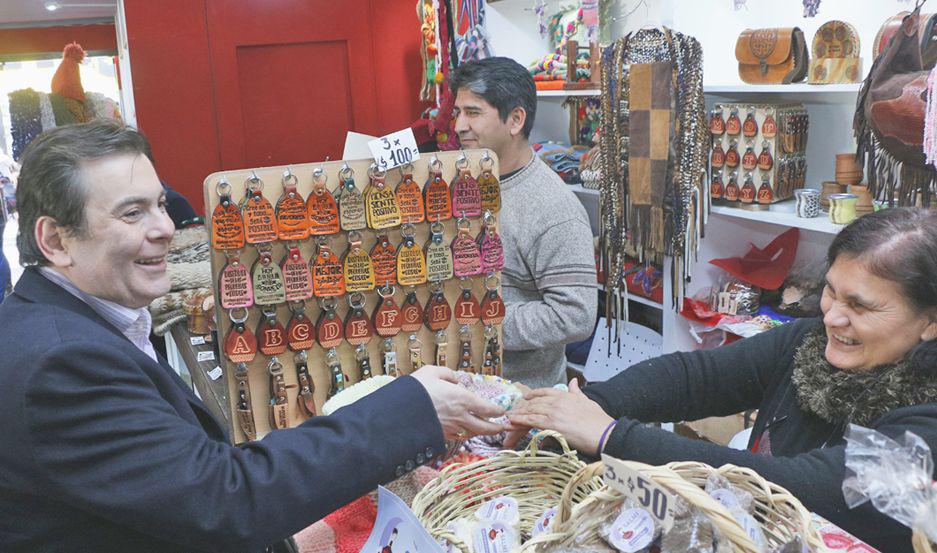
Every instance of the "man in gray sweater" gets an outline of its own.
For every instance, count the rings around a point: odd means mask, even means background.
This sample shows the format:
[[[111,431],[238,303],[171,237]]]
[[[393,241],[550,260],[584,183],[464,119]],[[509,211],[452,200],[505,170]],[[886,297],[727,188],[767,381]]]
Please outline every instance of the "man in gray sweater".
[[[536,110],[536,88],[526,68],[509,58],[497,57],[467,63],[457,68],[452,79],[452,88],[457,94],[455,104],[456,129],[464,149],[489,148],[498,155],[502,200],[500,227],[505,256],[502,282],[506,313],[503,325],[504,343],[504,377],[533,387],[545,387],[565,382],[565,344],[587,338],[593,330],[597,308],[597,286],[592,232],[584,207],[559,177],[534,152],[528,141]]]

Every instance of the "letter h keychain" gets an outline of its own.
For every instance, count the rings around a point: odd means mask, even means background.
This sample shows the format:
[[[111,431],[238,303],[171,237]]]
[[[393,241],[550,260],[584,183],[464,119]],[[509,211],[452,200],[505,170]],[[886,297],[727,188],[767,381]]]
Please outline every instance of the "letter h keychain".
[[[393,340],[402,330],[403,321],[401,309],[394,300],[395,286],[385,286],[378,288],[377,293],[380,299],[372,315],[372,322],[375,333],[383,339],[382,347],[383,355],[383,361],[382,368],[385,375],[394,377],[398,376],[397,357]]]
[[[236,402],[236,412],[238,425],[248,440],[256,440],[256,427],[254,422],[249,381],[248,363],[256,357],[257,345],[254,335],[246,329],[246,324],[249,314],[247,309],[242,307],[230,310],[229,315],[232,325],[224,341],[223,350],[229,361],[234,364],[234,375],[236,383],[238,398]]]

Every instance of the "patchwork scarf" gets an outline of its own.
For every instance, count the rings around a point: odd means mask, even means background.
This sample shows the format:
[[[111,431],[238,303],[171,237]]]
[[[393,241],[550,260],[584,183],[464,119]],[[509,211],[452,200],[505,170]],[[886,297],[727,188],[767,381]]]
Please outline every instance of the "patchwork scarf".
[[[795,353],[792,381],[801,407],[827,422],[844,425],[851,423],[866,426],[887,413],[899,408],[926,403],[937,402],[937,383],[931,375],[904,359],[896,363],[882,365],[867,371],[843,371],[830,364],[825,357],[827,338],[825,329],[822,325],[807,334],[805,339]]]

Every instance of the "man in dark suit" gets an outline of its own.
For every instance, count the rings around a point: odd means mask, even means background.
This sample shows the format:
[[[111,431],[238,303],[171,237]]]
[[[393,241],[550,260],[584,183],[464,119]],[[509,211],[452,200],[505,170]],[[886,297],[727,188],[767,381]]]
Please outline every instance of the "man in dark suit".
[[[0,552],[129,552],[260,551],[376,487],[436,457],[444,449],[444,437],[502,431],[484,418],[500,415],[502,411],[457,386],[449,369],[429,367],[393,383],[329,417],[314,418],[296,428],[272,432],[263,439],[237,447],[229,444],[226,432],[150,345],[148,303],[169,291],[165,257],[174,228],[165,210],[165,193],[147,156],[145,139],[137,131],[112,122],[100,121],[54,129],[38,137],[25,153],[17,197],[20,208],[19,256],[27,268],[12,294],[0,307],[0,422]]]

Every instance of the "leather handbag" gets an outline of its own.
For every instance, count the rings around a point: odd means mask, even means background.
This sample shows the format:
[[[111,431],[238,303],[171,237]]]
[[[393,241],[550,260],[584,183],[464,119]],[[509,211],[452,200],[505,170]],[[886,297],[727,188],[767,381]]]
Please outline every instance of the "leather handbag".
[[[812,55],[808,79],[809,84],[817,84],[854,83],[859,82],[861,70],[860,43],[858,34],[853,26],[846,22],[834,20],[823,24],[817,31],[812,42]]]
[[[787,84],[801,81],[807,76],[808,58],[806,42],[802,31],[798,27],[783,28],[745,29],[737,40],[735,54],[737,58],[740,78],[748,84]]]
[[[917,22],[923,69],[932,69],[937,63],[937,20],[937,14],[931,13],[925,13],[917,15]],[[903,11],[887,19],[880,28],[873,43],[873,53],[876,58],[882,54],[889,41],[901,27],[902,22],[909,12]]]

